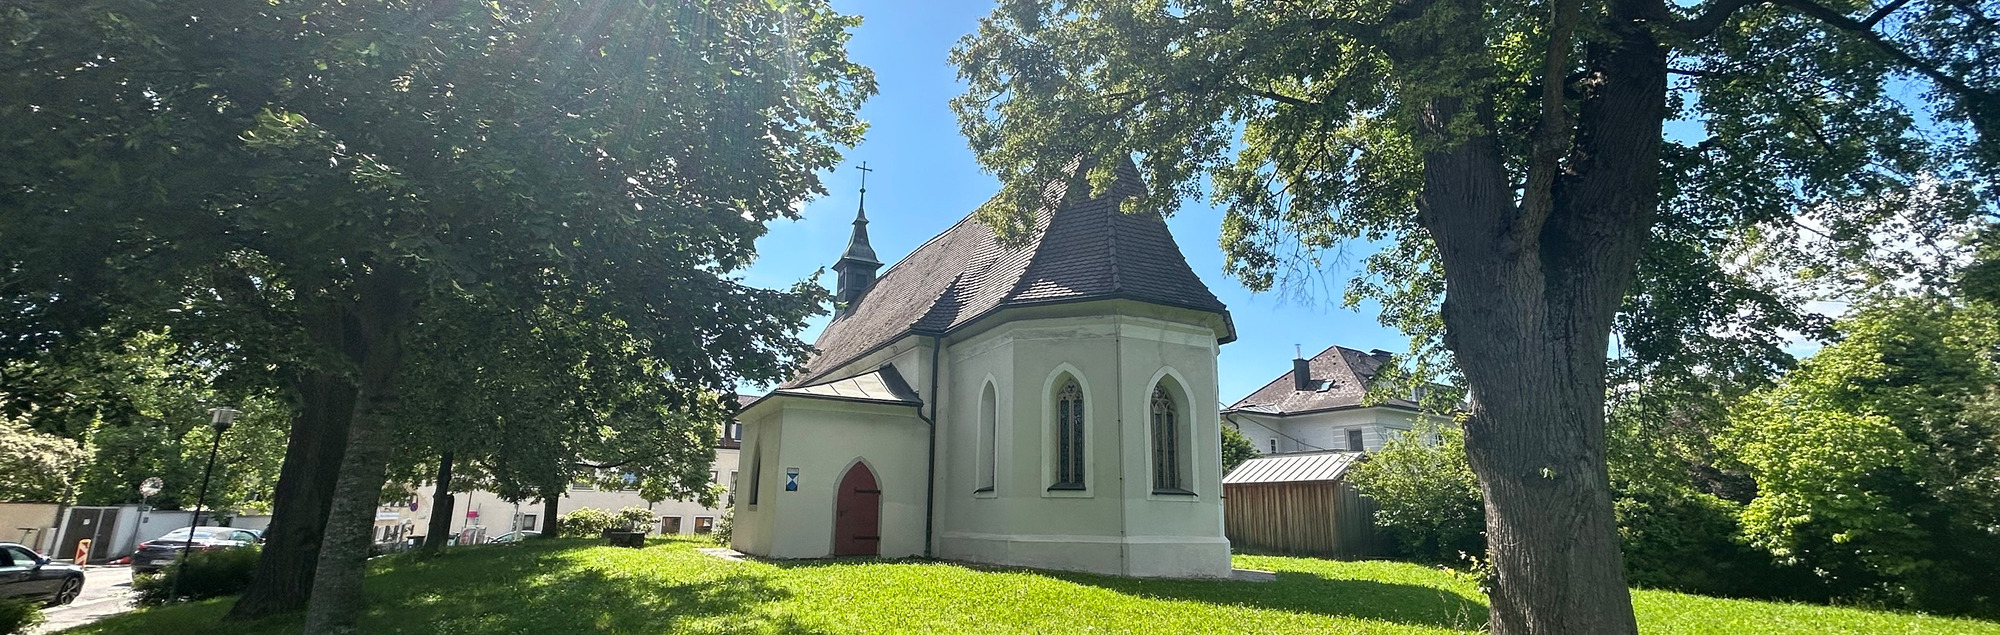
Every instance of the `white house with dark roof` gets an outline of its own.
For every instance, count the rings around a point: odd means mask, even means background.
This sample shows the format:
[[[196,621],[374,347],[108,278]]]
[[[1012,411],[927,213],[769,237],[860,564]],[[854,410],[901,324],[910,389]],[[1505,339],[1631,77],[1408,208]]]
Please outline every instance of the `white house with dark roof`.
[[[1136,576],[1228,577],[1231,551],[1223,535],[1216,355],[1235,336],[1227,309],[1191,270],[1160,217],[1119,213],[1119,202],[1143,187],[1129,160],[1120,162],[1114,184],[1100,197],[1056,184],[1025,237],[1004,243],[985,225],[969,216],[884,270],[868,240],[866,211],[857,216],[848,249],[838,263],[838,313],[816,342],[817,353],[798,376],[738,413],[745,427],[741,459],[746,481],[735,505],[734,549],[769,557],[913,556]]]
[[[1389,438],[1411,430],[1421,413],[1417,403],[1407,398],[1390,398],[1371,405],[1363,402],[1378,371],[1390,362],[1391,354],[1380,349],[1366,352],[1334,345],[1309,359],[1293,359],[1293,369],[1221,411],[1224,421],[1248,437],[1260,452],[1266,455],[1301,452],[1346,451],[1378,451]]]

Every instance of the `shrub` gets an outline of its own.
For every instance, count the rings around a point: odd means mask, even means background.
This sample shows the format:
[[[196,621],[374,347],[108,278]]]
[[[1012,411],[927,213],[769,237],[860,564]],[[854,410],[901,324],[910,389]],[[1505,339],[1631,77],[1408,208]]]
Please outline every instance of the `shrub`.
[[[1221,473],[1226,475],[1244,462],[1256,458],[1260,455],[1255,446],[1248,438],[1235,428],[1227,426],[1221,426],[1222,466]]]
[[[158,575],[135,577],[133,584],[140,604],[158,605],[170,602],[175,588],[175,579],[179,579],[178,591],[183,598],[192,600],[236,594],[244,590],[250,585],[259,556],[259,549],[253,546],[227,549],[194,551],[187,558],[184,569],[179,563],[166,568]]]
[[[0,599],[0,635],[24,634],[40,625],[45,619],[41,611],[40,603],[31,600],[19,599]]]
[[[1415,430],[1395,437],[1366,461],[1349,470],[1349,478],[1362,493],[1376,500],[1380,507],[1375,516],[1375,524],[1391,536],[1405,557],[1432,563],[1461,563],[1467,558],[1485,558],[1485,548],[1483,504],[1476,478],[1469,467],[1460,430],[1455,425],[1419,424]],[[1427,442],[1434,433],[1438,442]]]
[[[718,544],[726,547],[731,544],[733,535],[733,507],[724,510],[718,519],[716,525],[711,534],[711,538]]]
[[[617,513],[613,526],[628,531],[650,532],[655,522],[653,510],[637,507],[626,507]]]
[[[560,536],[575,538],[595,538],[601,536],[604,532],[617,526],[620,521],[611,512],[593,508],[582,508],[563,515],[560,519]]]

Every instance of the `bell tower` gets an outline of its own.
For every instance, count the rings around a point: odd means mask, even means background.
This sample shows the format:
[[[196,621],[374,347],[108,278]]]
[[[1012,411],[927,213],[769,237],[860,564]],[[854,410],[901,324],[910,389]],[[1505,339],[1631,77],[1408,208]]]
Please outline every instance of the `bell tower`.
[[[833,267],[838,275],[836,301],[839,308],[836,314],[846,314],[875,282],[877,270],[882,266],[870,244],[867,229],[868,221],[865,214],[866,175],[872,171],[865,162],[855,169],[862,172],[860,199],[849,242],[843,255]]]

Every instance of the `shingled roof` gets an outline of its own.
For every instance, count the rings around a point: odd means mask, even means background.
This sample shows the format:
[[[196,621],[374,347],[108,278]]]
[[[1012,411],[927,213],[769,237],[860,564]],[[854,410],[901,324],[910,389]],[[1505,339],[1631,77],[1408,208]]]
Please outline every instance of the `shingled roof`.
[[[1371,381],[1386,361],[1388,354],[1364,352],[1335,345],[1308,360],[1309,376],[1314,385],[1310,390],[1297,391],[1292,372],[1287,372],[1224,410],[1228,412],[1242,412],[1277,415],[1292,415],[1362,406]],[[1393,398],[1377,404],[1415,409],[1418,405],[1406,399]]]
[[[913,333],[947,334],[1003,308],[1102,299],[1127,299],[1221,314],[1227,326],[1218,339],[1225,343],[1236,338],[1225,307],[1190,268],[1163,221],[1158,215],[1121,213],[1121,200],[1145,192],[1136,169],[1128,158],[1116,165],[1114,182],[1103,195],[1089,199],[1086,184],[1073,193],[1062,182],[1048,186],[1049,200],[1061,202],[1038,212],[1027,235],[1016,244],[1003,243],[989,226],[969,215],[888,268],[859,301],[834,318],[815,343],[818,353],[786,387],[807,385],[882,346]]]

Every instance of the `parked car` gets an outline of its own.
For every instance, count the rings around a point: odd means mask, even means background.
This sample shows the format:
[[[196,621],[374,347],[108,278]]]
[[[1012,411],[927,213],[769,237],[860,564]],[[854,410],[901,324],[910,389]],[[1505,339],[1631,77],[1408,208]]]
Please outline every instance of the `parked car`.
[[[43,601],[49,606],[68,604],[76,599],[84,586],[85,576],[82,566],[54,561],[18,543],[0,543],[0,598],[26,598]]]
[[[132,557],[132,565],[134,573],[152,573],[172,564],[187,549],[206,550],[245,547],[262,543],[261,535],[255,531],[222,527],[196,527],[191,541],[189,530],[185,528],[177,529],[159,538],[142,543]]]
[[[518,531],[502,534],[490,540],[488,544],[518,543],[524,540],[540,536],[540,532],[530,531]]]

